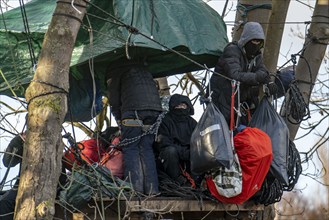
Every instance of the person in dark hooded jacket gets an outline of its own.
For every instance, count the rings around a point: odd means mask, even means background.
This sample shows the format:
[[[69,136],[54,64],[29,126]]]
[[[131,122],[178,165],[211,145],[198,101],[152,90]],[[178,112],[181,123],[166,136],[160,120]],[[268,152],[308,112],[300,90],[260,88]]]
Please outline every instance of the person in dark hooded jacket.
[[[112,112],[121,129],[121,141],[129,140],[122,148],[124,164],[124,177],[131,182],[135,191],[148,195],[150,194],[154,195],[159,193],[157,172],[155,158],[153,150],[153,145],[156,134],[145,133],[148,128],[155,123],[162,110],[160,99],[152,74],[148,71],[142,63],[125,60],[113,65],[109,66],[107,76],[108,94],[109,102],[111,106]]]
[[[26,136],[25,132],[17,135],[11,140],[6,149],[2,160],[4,165],[8,169],[14,167],[19,164],[19,170],[17,178],[12,188],[4,193],[4,194],[0,196],[0,220],[10,220],[14,219],[14,213],[19,183],[19,176],[20,178],[22,160],[24,144]],[[62,186],[65,184],[66,180],[65,170],[62,165],[62,172],[59,179],[60,184],[57,188],[57,196],[58,196]]]
[[[187,181],[187,180],[182,173],[181,168],[186,169],[187,172],[190,172],[190,141],[191,135],[197,124],[197,122],[190,116],[194,114],[194,109],[190,99],[186,96],[175,94],[170,98],[169,105],[169,112],[165,115],[159,128],[157,137],[155,145],[155,149],[162,165],[163,169],[170,177],[181,185],[184,185]]]
[[[240,82],[240,102],[244,108],[243,108],[241,120],[241,124],[246,125],[248,124],[248,111],[256,108],[259,101],[258,99],[260,86],[266,84],[270,94],[275,93],[277,89],[276,85],[270,80],[269,72],[264,65],[261,50],[263,48],[265,36],[262,28],[260,24],[256,22],[247,22],[244,26],[241,36],[238,42],[229,43],[224,49],[223,53],[216,64],[215,71],[210,80],[210,89],[212,92],[211,96],[213,103],[219,108],[229,125],[230,119],[230,111],[232,87],[231,80],[232,79]],[[235,107],[237,110],[237,94],[235,97]],[[223,75],[229,79],[223,77],[215,73]]]

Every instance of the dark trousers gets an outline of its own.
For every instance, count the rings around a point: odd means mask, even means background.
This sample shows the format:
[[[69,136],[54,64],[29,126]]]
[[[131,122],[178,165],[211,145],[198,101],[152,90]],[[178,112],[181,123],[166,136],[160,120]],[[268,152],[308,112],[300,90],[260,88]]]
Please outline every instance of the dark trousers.
[[[186,182],[186,178],[184,177],[182,173],[181,168],[185,170],[189,173],[190,173],[190,166],[189,161],[182,160],[179,151],[176,146],[168,146],[165,148],[161,149],[160,153],[159,154],[159,158],[162,166],[161,167],[166,174],[172,179],[180,184],[184,184]]]
[[[155,159],[153,151],[153,145],[155,137],[154,134],[150,134],[143,136],[139,139],[128,144],[122,147],[122,150],[124,158],[124,174],[127,179],[131,182],[135,191],[146,194],[155,194],[159,193],[158,184],[158,177],[157,175]],[[143,127],[122,126],[121,130],[122,132],[122,140],[134,138],[139,137],[143,134]],[[150,125],[154,123],[159,113],[158,111],[144,110],[142,111],[137,111],[138,119],[142,120],[144,125]],[[123,113],[122,120],[127,119],[136,119],[136,115],[135,111],[128,111]]]

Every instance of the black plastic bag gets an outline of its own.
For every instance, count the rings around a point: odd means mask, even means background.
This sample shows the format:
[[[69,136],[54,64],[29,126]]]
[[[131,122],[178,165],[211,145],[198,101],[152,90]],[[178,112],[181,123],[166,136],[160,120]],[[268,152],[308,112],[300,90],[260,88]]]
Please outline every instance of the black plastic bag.
[[[250,127],[256,127],[262,130],[270,136],[272,142],[273,160],[270,169],[270,171],[282,184],[287,185],[289,184],[288,175],[288,164],[287,164],[289,152],[289,131],[287,126],[285,122],[282,117],[278,114],[266,97],[264,97],[261,101],[259,105],[254,113],[250,122]]]
[[[223,166],[229,169],[233,162],[233,155],[232,144],[230,140],[230,135],[228,126],[224,117],[220,111],[210,102],[204,112],[191,136],[190,152],[191,168],[192,173],[199,175],[218,167]]]

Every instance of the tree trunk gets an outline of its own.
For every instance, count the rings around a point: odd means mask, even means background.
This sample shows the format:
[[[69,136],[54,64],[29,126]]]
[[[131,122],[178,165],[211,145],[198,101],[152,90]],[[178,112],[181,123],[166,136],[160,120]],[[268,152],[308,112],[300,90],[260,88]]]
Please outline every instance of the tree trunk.
[[[312,22],[306,38],[304,45],[305,49],[301,55],[301,56],[296,67],[296,77],[298,84],[300,90],[306,103],[309,104],[311,93],[315,82],[317,78],[318,72],[325,54],[326,49],[329,41],[329,5],[328,0],[317,0],[313,14],[312,18]],[[294,124],[287,122],[289,128],[290,134],[290,139],[294,140],[298,130],[300,124]]]
[[[272,11],[269,19],[269,23],[268,28],[266,33],[266,37],[264,51],[264,63],[270,73],[276,73],[279,54],[281,42],[285,24],[287,14],[290,2],[290,0],[272,0]]]
[[[233,32],[233,41],[238,41],[242,32],[243,26],[240,25],[242,25],[246,22],[251,21],[259,22],[262,26],[265,34],[266,34],[269,19],[271,11],[270,8],[272,0],[260,0],[256,1],[252,0],[239,0],[238,4],[238,9],[236,15],[235,22],[235,26]],[[253,9],[247,7],[249,7],[256,7]]]
[[[26,92],[26,99],[29,103],[28,108],[28,125],[26,142],[24,148],[23,158],[21,170],[20,182],[16,202],[15,219],[52,219],[55,211],[54,201],[55,202],[57,184],[61,170],[61,160],[63,153],[63,144],[61,134],[61,128],[67,109],[67,92],[69,89],[69,69],[72,52],[77,34],[80,27],[80,23],[85,13],[85,7],[75,6],[82,12],[80,13],[71,6],[71,0],[66,0],[67,4],[62,1],[58,2],[55,10],[54,15],[44,39],[37,69],[31,83]],[[87,4],[82,0],[75,0],[76,4],[84,6]]]

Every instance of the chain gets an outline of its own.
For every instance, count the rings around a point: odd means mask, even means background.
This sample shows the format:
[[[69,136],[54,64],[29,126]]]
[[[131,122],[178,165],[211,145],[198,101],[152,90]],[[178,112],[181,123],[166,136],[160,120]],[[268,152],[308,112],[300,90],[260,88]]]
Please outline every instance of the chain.
[[[157,118],[156,122],[149,127],[145,132],[140,135],[136,137],[131,138],[127,138],[119,142],[116,146],[117,147],[121,146],[126,146],[139,140],[144,136],[151,134],[155,134],[155,136],[157,136],[158,130],[163,119],[165,115],[165,112],[162,112]]]

